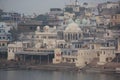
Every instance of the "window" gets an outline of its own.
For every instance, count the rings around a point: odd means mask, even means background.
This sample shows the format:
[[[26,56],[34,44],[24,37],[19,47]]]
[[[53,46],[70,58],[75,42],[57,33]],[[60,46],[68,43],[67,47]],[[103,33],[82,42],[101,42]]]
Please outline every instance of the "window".
[[[66,51],[64,53],[66,56]]]
[[[75,62],[75,59],[73,59],[73,62]]]
[[[79,34],[79,39],[81,36],[81,34]]]
[[[2,46],[5,46],[5,43],[3,43]]]
[[[92,49],[94,49],[94,45],[92,45]]]
[[[107,33],[107,36],[109,36],[109,33]]]
[[[10,37],[7,38],[10,39]]]
[[[32,37],[33,38],[34,38],[33,34]]]
[[[36,36],[36,38],[39,38],[39,36]]]
[[[77,33],[76,36],[76,41],[78,38],[77,37]]]
[[[105,55],[105,50],[104,53]]]
[[[60,44],[60,48],[63,48],[63,44]]]
[[[30,30],[33,30],[33,27],[30,27]]]
[[[70,34],[68,34],[68,40],[70,40]]]
[[[63,52],[61,52],[61,55],[63,55]]]
[[[12,50],[9,49],[8,51],[10,52]]]
[[[2,38],[5,39],[5,37]]]
[[[68,55],[70,55],[70,52],[68,52]]]

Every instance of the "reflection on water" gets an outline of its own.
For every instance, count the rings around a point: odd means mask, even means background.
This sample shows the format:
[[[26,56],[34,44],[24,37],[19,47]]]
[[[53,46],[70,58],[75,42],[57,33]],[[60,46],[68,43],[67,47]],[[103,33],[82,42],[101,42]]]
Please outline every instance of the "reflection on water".
[[[27,70],[22,70],[10,71],[6,71],[0,70],[0,80],[120,80],[120,74],[110,74],[112,73],[108,74],[92,73],[84,73],[80,72],[82,73],[72,72],[65,72],[55,71],[51,71],[35,70],[29,70],[31,71]]]

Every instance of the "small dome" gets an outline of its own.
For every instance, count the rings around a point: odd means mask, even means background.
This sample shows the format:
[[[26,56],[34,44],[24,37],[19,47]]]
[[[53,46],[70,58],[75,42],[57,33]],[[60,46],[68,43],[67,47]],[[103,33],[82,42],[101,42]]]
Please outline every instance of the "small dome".
[[[76,23],[79,25],[81,24],[81,20],[80,19],[76,19],[75,22]]]
[[[52,27],[56,30],[56,26]]]
[[[49,26],[44,26],[44,31],[48,31],[49,30]]]
[[[37,26],[37,31],[40,31],[40,26]]]
[[[85,19],[85,17],[82,21],[82,24],[87,25],[85,24],[90,24],[90,20],[89,19]]]
[[[66,28],[65,31],[66,32],[82,32],[80,26],[79,28],[78,24],[74,23],[69,24]]]
[[[74,22],[72,18],[70,18],[67,22],[67,24],[73,23]]]

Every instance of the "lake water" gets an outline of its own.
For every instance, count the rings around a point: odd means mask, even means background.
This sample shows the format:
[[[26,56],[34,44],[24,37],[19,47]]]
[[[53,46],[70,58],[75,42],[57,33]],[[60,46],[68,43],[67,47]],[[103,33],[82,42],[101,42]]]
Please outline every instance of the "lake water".
[[[77,73],[79,72],[73,72],[57,71],[51,71],[35,70],[20,70],[10,71],[6,71],[0,70],[0,80],[120,80],[120,74],[115,74],[109,73],[105,74],[97,73],[84,73],[86,72],[82,73],[84,72]]]

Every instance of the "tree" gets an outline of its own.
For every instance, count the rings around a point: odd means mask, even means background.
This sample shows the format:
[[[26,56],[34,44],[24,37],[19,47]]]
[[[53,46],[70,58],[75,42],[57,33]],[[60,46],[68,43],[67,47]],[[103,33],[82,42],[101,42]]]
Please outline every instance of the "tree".
[[[13,27],[12,30],[11,28],[9,32],[11,33],[13,41],[19,40],[18,39],[18,30],[17,29]]]

